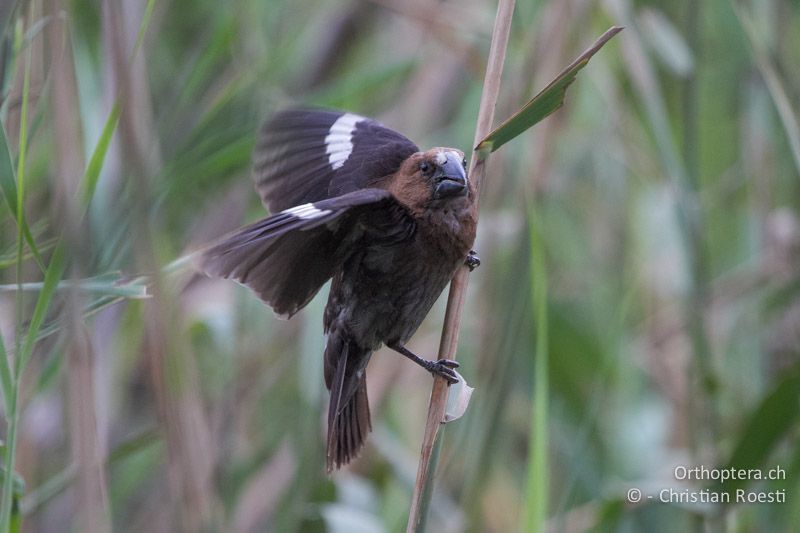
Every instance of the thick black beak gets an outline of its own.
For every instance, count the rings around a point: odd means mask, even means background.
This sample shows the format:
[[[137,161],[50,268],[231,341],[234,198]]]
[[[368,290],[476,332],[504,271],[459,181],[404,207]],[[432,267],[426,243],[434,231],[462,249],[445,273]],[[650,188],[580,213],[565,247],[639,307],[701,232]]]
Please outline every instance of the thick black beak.
[[[457,153],[449,151],[445,153],[445,159],[444,163],[439,165],[433,176],[435,185],[434,196],[435,199],[466,195],[468,191],[466,173],[461,160]]]

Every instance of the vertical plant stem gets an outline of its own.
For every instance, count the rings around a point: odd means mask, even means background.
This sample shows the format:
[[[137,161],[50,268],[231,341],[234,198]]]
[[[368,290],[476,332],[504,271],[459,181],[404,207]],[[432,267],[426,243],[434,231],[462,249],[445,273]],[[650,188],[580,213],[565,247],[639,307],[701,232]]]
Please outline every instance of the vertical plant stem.
[[[683,110],[683,156],[685,172],[685,186],[682,199],[684,215],[687,219],[684,224],[690,272],[690,293],[685,303],[685,312],[696,365],[688,365],[687,389],[689,412],[694,414],[690,430],[695,461],[716,463],[716,453],[713,444],[717,442],[716,389],[711,351],[707,338],[706,317],[708,302],[708,277],[703,240],[703,217],[698,199],[700,188],[698,114],[698,92],[697,81],[700,64],[700,50],[701,8],[699,0],[690,0],[687,5],[684,20],[687,42],[694,55],[694,69],[685,79],[682,90]],[[714,525],[711,518],[695,515],[693,527],[697,531],[710,530]],[[707,443],[710,455],[704,454]],[[700,377],[699,384],[696,374]]]
[[[420,519],[417,530],[421,532],[426,531],[428,514],[434,484],[431,482],[425,485],[421,500]],[[429,468],[435,469],[439,459],[444,440],[444,435],[442,434],[440,438],[436,439],[433,444],[430,457],[430,464]]]
[[[102,410],[99,410],[98,393],[106,388],[99,372],[101,362],[97,359],[91,336],[80,311],[86,303],[79,290],[67,290],[64,300],[65,329],[64,368],[66,384],[62,398],[68,414],[66,426],[70,444],[71,462],[76,468],[76,477],[72,492],[74,512],[71,519],[73,530],[100,533],[111,531],[111,518],[106,477],[106,426]],[[66,20],[58,18],[64,8],[65,0],[50,0],[48,12],[54,21],[45,28],[50,60],[49,67],[53,98],[51,107],[54,129],[53,209],[62,225],[62,241],[67,249],[71,251],[70,277],[81,280],[92,268],[86,234],[86,226],[80,222],[88,205],[97,180],[81,180],[83,174],[91,174],[95,179],[100,173],[85,172],[84,149],[81,140],[81,126],[71,33]]]
[[[20,118],[18,159],[16,191],[16,219],[17,225],[16,258],[16,330],[13,359],[6,368],[1,369],[4,386],[10,377],[10,385],[3,392],[7,422],[6,442],[4,452],[4,465],[7,475],[3,477],[0,499],[0,533],[9,532],[12,524],[13,480],[19,413],[19,392],[21,375],[38,338],[38,332],[52,298],[53,292],[65,269],[62,239],[56,246],[46,273],[44,285],[26,335],[23,335],[24,313],[24,292],[22,288],[23,275],[24,243],[27,236],[24,209],[30,80],[32,46],[28,44],[25,60]],[[92,162],[84,177],[84,181],[95,182],[109,143],[100,141],[95,153]],[[149,0],[142,21],[134,50],[138,50],[155,1]],[[113,131],[113,127],[104,129],[103,138],[109,138]],[[29,238],[29,245],[38,259],[38,253],[33,240]],[[90,198],[90,194],[85,197],[86,202]]]
[[[420,527],[423,522],[423,515],[433,491],[433,477],[436,467],[436,461],[431,459],[440,426],[443,422],[447,397],[447,383],[443,378],[435,377],[429,405],[428,414],[407,528],[407,532],[420,531]],[[473,146],[477,145],[490,131],[493,122],[507,46],[510,33],[515,0],[500,0],[495,21],[475,133]],[[462,311],[465,300],[469,271],[465,266],[460,268],[451,282],[439,352],[439,358],[455,359],[456,351]],[[470,161],[469,175],[476,186],[476,203],[477,205],[485,170],[485,159],[479,157],[478,152],[473,151]]]
[[[27,51],[24,72],[19,134],[18,164],[17,175],[17,229],[16,278],[18,289],[16,295],[16,327],[14,373],[14,378],[18,383],[19,377],[20,359],[19,355],[22,337],[23,311],[24,297],[21,289],[23,280],[24,237],[23,233],[24,213],[25,175],[26,170],[25,165],[27,149],[27,115],[28,111],[31,58],[31,47],[29,46]]]
[[[690,0],[687,4],[684,20],[687,42],[695,56],[694,69],[685,79],[682,89],[682,115],[683,155],[687,190],[685,196],[697,191],[699,179],[698,173],[697,96],[696,72],[698,67],[697,54],[697,2]],[[686,316],[692,342],[698,365],[702,364],[705,354],[700,355],[702,344],[697,329],[700,310],[695,306],[704,304],[698,295],[699,253],[696,233],[697,227],[697,217],[695,211],[685,213],[688,215],[686,240],[688,245],[692,287],[686,302]],[[695,395],[697,379],[695,373],[697,369],[695,365],[687,365],[687,388],[689,412],[694,414],[690,429],[691,446],[695,456],[700,448],[702,441],[699,430],[701,426],[698,413],[702,413],[702,400]]]
[[[103,30],[111,54],[112,72],[120,97],[119,133],[123,148],[121,156],[128,173],[136,178],[132,188],[132,206],[133,215],[132,237],[133,249],[140,268],[152,272],[153,299],[146,304],[144,349],[151,383],[154,390],[160,423],[163,427],[167,448],[170,499],[165,500],[166,505],[175,506],[176,528],[190,531],[216,530],[216,495],[214,484],[216,454],[200,389],[200,375],[189,344],[173,333],[183,325],[175,311],[178,300],[171,287],[164,283],[159,271],[159,235],[152,231],[153,179],[162,165],[157,143],[151,141],[157,138],[149,90],[138,81],[147,79],[145,60],[141,54],[129,56],[125,34],[132,21],[131,16],[138,8],[136,0],[104,3]],[[139,27],[147,26],[155,0],[149,0]],[[133,53],[141,43],[144,33],[140,28]]]
[[[529,210],[532,214],[529,224],[530,240],[531,296],[534,303],[536,326],[536,337],[534,379],[534,391],[531,426],[528,475],[523,530],[529,532],[539,532],[545,530],[548,502],[547,494],[548,478],[548,439],[549,357],[546,265],[541,234],[541,229],[532,200]]]
[[[17,181],[17,220],[16,279],[18,287],[16,294],[16,327],[12,382],[6,414],[7,422],[7,431],[5,447],[4,464],[6,471],[3,481],[2,497],[0,501],[0,531],[4,532],[9,531],[11,523],[11,511],[18,419],[18,404],[21,358],[24,295],[21,286],[23,281],[22,276],[24,238],[23,227],[24,218],[25,164],[27,145],[27,115],[28,111],[31,61],[31,47],[28,47],[24,69],[21,112],[20,119],[18,160]]]
[[[0,531],[5,532],[9,531],[10,524],[14,469],[14,462],[16,443],[17,413],[16,405],[17,401],[17,383],[15,379],[12,387],[11,394],[11,401],[8,407],[8,412],[6,416],[7,422],[7,429],[4,458],[5,475],[3,479],[2,500],[0,504]]]
[[[688,3],[686,17],[686,32],[688,43],[695,55],[695,69],[685,80],[683,90],[683,154],[685,173],[685,184],[680,201],[683,206],[685,240],[688,250],[690,277],[690,294],[686,304],[686,316],[697,367],[689,370],[699,371],[700,376],[699,391],[704,405],[697,406],[697,417],[694,422],[694,444],[696,452],[701,452],[704,443],[714,443],[718,432],[715,399],[717,386],[707,333],[706,314],[708,303],[708,272],[703,241],[704,223],[700,204],[697,200],[700,190],[698,147],[699,143],[698,126],[698,103],[697,72],[699,67],[700,43],[699,37],[701,14],[700,2],[693,0]],[[689,383],[697,383],[695,376],[690,376]],[[702,458],[713,462],[717,459],[713,456]]]
[[[682,158],[673,140],[664,98],[632,13],[631,1],[625,0],[608,0],[614,15],[632,28],[624,38],[622,50],[629,68],[631,79],[642,102],[658,148],[664,170],[670,180],[674,191],[677,222],[685,252],[689,288],[684,303],[683,316],[692,347],[692,362],[689,375],[688,400],[698,404],[689,408],[697,416],[688,415],[688,423],[693,436],[689,439],[693,454],[697,455],[700,441],[713,443],[718,423],[715,409],[718,380],[713,364],[703,308],[707,299],[702,293],[707,291],[707,275],[704,254],[702,221],[700,207],[697,203],[698,174],[696,109],[697,105],[696,81],[691,76],[684,89],[682,104],[687,110],[683,117],[685,142],[694,144]],[[689,46],[695,50],[695,56],[699,48],[699,2],[689,5],[687,16],[687,33],[690,37]],[[695,435],[700,429],[709,439],[704,440]],[[704,456],[702,462],[714,463],[714,457]],[[687,171],[686,162],[695,167]],[[695,70],[701,62],[695,59]],[[691,396],[697,392],[697,400]]]

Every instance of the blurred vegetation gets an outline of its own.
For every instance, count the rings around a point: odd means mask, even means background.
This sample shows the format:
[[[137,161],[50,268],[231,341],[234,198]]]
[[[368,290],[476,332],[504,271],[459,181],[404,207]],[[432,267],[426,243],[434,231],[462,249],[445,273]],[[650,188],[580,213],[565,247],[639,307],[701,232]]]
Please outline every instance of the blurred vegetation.
[[[0,319],[8,365],[0,364],[6,423],[4,457],[16,459],[2,503],[12,526],[22,517],[22,531],[190,531],[397,531],[405,528],[431,379],[393,353],[377,352],[369,368],[374,432],[361,459],[330,479],[324,472],[324,409],[321,316],[324,294],[290,322],[281,322],[248,291],[230,282],[206,279],[171,264],[201,244],[264,214],[249,180],[250,154],[259,123],[276,108],[310,102],[374,116],[425,146],[470,147],[495,5],[481,0],[267,1],[7,0],[0,5],[0,183],[3,193]],[[429,525],[431,531],[517,531],[536,493],[526,490],[535,383],[549,383],[545,442],[549,442],[548,527],[555,531],[790,530],[800,522],[800,447],[798,441],[800,298],[800,7],[790,0],[550,0],[519,0],[516,9],[497,117],[506,118],[613,23],[627,28],[586,66],[560,111],[492,156],[483,194],[477,248],[484,263],[471,277],[459,351],[463,373],[476,389],[467,416],[450,426],[441,454]],[[713,482],[675,480],[674,468],[701,465],[785,469],[785,480],[731,484],[724,489],[786,490],[786,503],[730,506],[660,503],[658,491],[709,488]],[[435,354],[444,304],[440,300],[410,345],[417,353]],[[548,353],[547,380],[534,380],[535,353]],[[634,505],[625,498],[631,486],[657,497]],[[152,298],[140,299],[145,282]]]

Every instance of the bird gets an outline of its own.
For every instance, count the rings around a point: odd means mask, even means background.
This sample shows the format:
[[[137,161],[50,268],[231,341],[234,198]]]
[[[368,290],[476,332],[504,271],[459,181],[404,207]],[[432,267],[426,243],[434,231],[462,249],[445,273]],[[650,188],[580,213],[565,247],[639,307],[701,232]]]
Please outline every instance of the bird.
[[[232,279],[250,288],[283,319],[292,317],[307,304],[328,280],[332,280],[323,318],[326,346],[324,352],[324,382],[330,394],[327,422],[326,465],[329,474],[356,459],[372,427],[367,394],[366,368],[372,353],[384,345],[453,384],[459,380],[454,359],[427,360],[410,351],[406,345],[456,271],[465,263],[471,270],[481,262],[473,249],[477,223],[476,185],[468,178],[464,152],[455,148],[437,147],[424,151],[405,136],[370,118],[344,111],[307,107],[286,109],[273,115],[261,128],[253,153],[253,180],[262,202],[271,215],[212,242],[202,253],[201,268],[207,275]]]

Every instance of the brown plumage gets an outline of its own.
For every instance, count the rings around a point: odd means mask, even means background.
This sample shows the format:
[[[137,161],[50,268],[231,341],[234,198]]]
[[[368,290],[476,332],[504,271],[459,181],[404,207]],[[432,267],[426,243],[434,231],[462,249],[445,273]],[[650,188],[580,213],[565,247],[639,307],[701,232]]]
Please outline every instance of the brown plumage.
[[[279,314],[291,316],[308,303],[327,279],[333,279],[324,317],[324,328],[327,338],[324,360],[324,379],[330,394],[326,464],[329,472],[351,461],[360,452],[371,426],[366,384],[366,367],[372,352],[384,344],[455,383],[455,361],[427,361],[404,348],[458,267],[466,261],[472,268],[478,260],[470,250],[476,234],[475,186],[467,179],[463,152],[450,148],[435,148],[422,152],[410,140],[370,119],[347,113],[319,110],[290,110],[278,114],[264,126],[255,157],[255,184],[266,206],[276,213],[226,237],[204,252],[203,267],[207,273],[235,279],[250,287]]]

